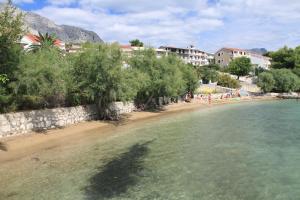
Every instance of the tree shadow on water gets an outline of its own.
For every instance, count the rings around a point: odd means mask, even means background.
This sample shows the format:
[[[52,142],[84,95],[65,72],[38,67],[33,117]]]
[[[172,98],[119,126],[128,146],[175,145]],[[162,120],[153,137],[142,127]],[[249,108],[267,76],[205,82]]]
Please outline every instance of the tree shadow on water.
[[[154,141],[152,141],[141,144],[136,144],[131,147],[128,151],[118,156],[109,162],[104,166],[99,168],[96,174],[89,179],[90,183],[85,189],[86,200],[94,200],[112,198],[120,195],[127,192],[128,188],[137,184],[139,177],[143,176],[142,174],[144,169],[143,164],[143,159],[149,152],[148,145]]]

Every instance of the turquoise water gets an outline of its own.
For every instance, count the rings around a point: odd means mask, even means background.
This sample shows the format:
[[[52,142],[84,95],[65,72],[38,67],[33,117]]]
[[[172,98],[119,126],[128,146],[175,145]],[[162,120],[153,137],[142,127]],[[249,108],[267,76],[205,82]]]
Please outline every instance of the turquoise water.
[[[128,126],[120,127],[109,137],[68,146],[64,148],[50,149],[20,160],[0,165],[0,199],[7,200],[19,199],[88,200],[108,199],[115,200],[126,199],[188,200],[192,199],[213,200],[300,200],[300,102],[292,101],[272,101],[237,104],[210,108],[193,112],[171,115]]]

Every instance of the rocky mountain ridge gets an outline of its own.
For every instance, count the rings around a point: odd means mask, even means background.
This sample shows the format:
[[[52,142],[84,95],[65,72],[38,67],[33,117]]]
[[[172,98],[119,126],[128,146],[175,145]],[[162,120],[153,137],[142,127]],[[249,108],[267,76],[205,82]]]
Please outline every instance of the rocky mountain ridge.
[[[59,25],[47,18],[33,12],[27,12],[22,10],[18,8],[17,11],[23,13],[25,17],[24,16],[25,28],[31,33],[36,34],[39,32],[46,34],[44,33],[54,34],[61,40],[67,43],[82,43],[87,42],[98,43],[102,43],[103,41],[95,32],[83,29],[83,28],[73,26],[65,25]],[[3,4],[0,3],[0,12],[3,8]]]

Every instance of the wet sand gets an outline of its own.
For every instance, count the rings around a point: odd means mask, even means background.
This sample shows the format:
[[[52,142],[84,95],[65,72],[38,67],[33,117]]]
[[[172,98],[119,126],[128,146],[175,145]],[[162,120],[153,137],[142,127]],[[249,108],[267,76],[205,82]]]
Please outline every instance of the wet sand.
[[[257,97],[253,98],[232,99],[221,101],[214,101],[210,105],[205,102],[199,100],[195,100],[191,103],[179,103],[166,106],[162,111],[152,112],[134,112],[123,116],[121,121],[117,122],[96,121],[84,122],[66,127],[61,129],[50,130],[44,133],[33,133],[5,138],[0,139],[0,142],[5,145],[6,151],[0,151],[0,164],[24,158],[38,152],[50,150],[56,148],[64,148],[70,145],[74,145],[88,142],[101,137],[104,139],[112,134],[119,129],[127,129],[136,124],[152,118],[160,117],[166,115],[175,114],[179,112],[184,112],[201,109],[233,103],[237,103],[267,100],[274,100],[274,97]]]

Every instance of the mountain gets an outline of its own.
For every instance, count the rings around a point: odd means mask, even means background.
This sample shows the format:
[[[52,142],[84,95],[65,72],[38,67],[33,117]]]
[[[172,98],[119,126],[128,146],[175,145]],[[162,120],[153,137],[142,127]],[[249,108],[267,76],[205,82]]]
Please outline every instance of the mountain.
[[[255,48],[247,50],[249,51],[262,55],[268,52],[267,49],[263,48]]]
[[[38,32],[40,32],[44,34],[47,33],[54,34],[60,39],[65,42],[70,43],[81,43],[85,42],[102,43],[103,41],[95,32],[86,30],[85,29],[73,26],[65,25],[58,25],[54,22],[50,20],[35,13],[30,12],[26,12],[25,15],[25,24],[29,31],[36,34]]]
[[[24,14],[25,28],[30,32],[34,34],[36,34],[39,32],[43,33],[43,34],[47,33],[54,34],[61,40],[67,43],[80,43],[89,42],[98,43],[102,43],[103,41],[95,32],[83,29],[83,28],[73,26],[65,25],[58,25],[54,22],[47,18],[32,12],[26,12],[19,9],[17,9],[17,12],[21,12]],[[3,8],[4,4],[0,4],[0,13]]]

